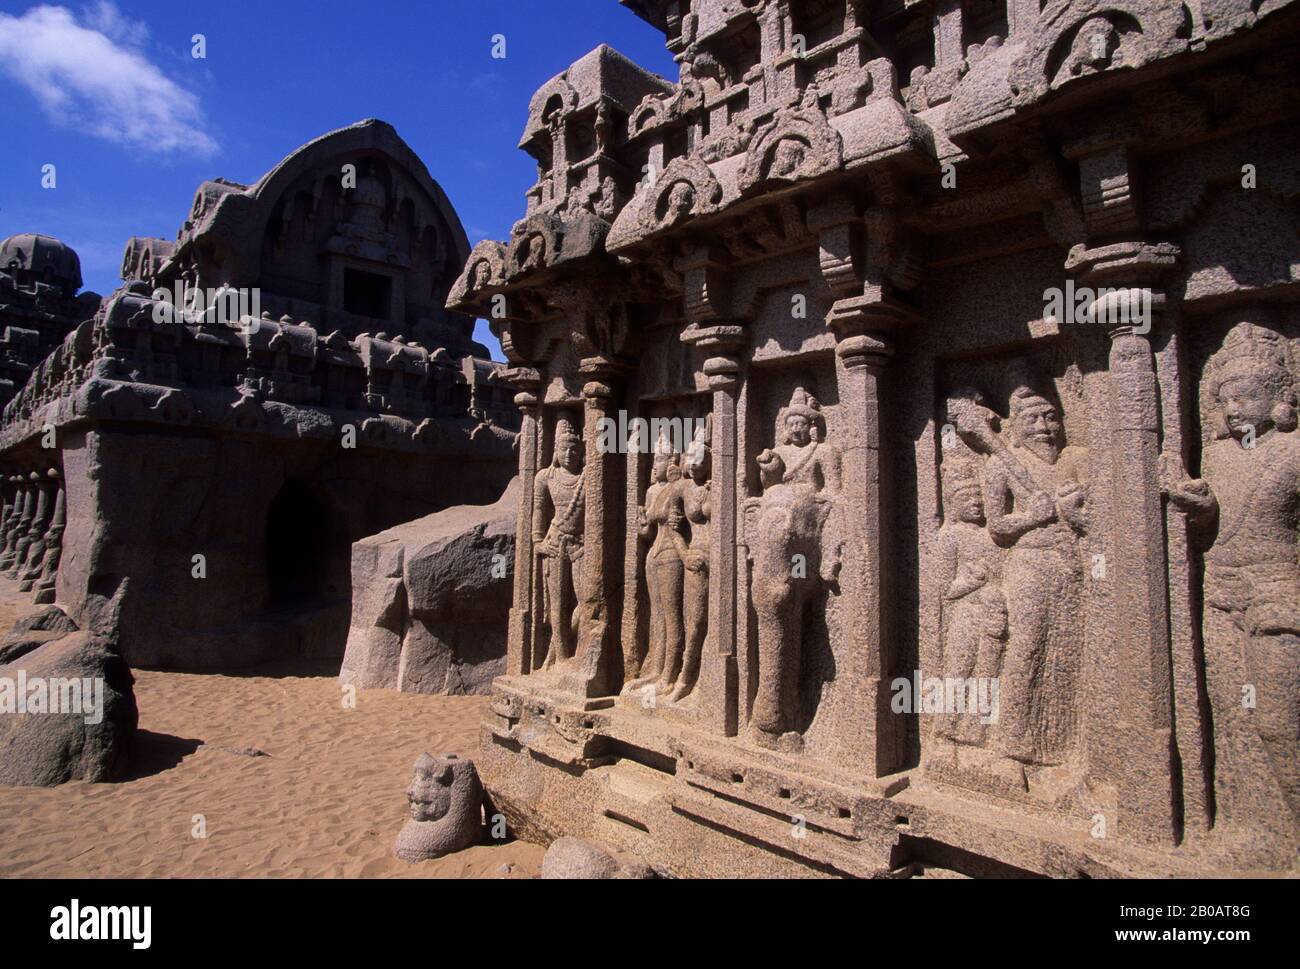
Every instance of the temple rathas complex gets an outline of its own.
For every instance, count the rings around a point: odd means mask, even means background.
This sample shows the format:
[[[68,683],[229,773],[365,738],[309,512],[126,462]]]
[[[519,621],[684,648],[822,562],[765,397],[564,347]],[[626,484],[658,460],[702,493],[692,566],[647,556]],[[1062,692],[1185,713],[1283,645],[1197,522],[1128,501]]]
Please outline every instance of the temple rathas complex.
[[[672,875],[903,875],[932,864],[970,874],[1173,875],[1294,870],[1300,833],[1300,443],[1295,416],[1300,375],[1300,77],[1300,1],[1270,0],[622,0],[665,35],[681,77],[666,81],[602,46],[552,78],[532,98],[521,143],[539,172],[509,240],[475,245],[446,306],[490,319],[502,342],[523,422],[518,444],[519,502],[506,676],[498,677],[476,764],[491,801],[527,840],[590,837]],[[12,405],[5,441],[39,433],[40,406],[73,416],[79,481],[97,428],[120,422],[97,375],[56,404],[42,382]],[[120,294],[82,338],[106,367],[145,368],[168,361],[166,335],[130,327]],[[144,413],[171,413],[173,389],[114,393]],[[269,248],[329,201],[263,223]],[[79,563],[74,582],[108,607],[114,587]],[[240,507],[262,488],[261,463],[228,485]],[[166,265],[205,265],[208,249],[185,238]],[[270,387],[283,381],[259,346],[239,349]],[[227,394],[223,412],[265,413],[273,405]],[[95,366],[74,340],[66,350],[68,374]],[[201,203],[244,201],[242,190],[217,184]],[[293,326],[278,360],[294,360]],[[148,452],[133,435],[129,461]]]
[[[0,440],[5,502],[1,567],[59,605],[78,627],[109,640],[129,665],[191,669],[235,668],[267,660],[342,659],[348,628],[351,542],[450,505],[496,501],[513,475],[518,412],[486,349],[472,340],[473,318],[443,308],[450,288],[470,250],[458,216],[423,164],[387,123],[366,121],[325,135],[292,153],[252,186],[218,179],[201,184],[176,239],[132,238],[125,248],[122,287],[96,307],[73,297],[81,282],[76,255],[52,240],[28,235],[5,241],[0,301],[7,341],[53,347],[4,410]]]

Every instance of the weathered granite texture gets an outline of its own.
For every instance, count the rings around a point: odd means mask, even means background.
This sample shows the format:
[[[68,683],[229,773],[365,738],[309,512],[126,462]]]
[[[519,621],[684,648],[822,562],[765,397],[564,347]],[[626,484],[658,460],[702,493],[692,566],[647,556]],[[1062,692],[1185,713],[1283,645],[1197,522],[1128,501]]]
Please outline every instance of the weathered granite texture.
[[[542,879],[602,880],[607,879],[645,879],[655,877],[649,867],[632,857],[622,856],[595,842],[573,837],[561,837],[551,843],[543,857],[540,875]]]
[[[367,688],[386,688],[417,693],[462,694],[489,692],[492,679],[504,671],[520,483],[514,478],[499,501],[486,506],[457,506],[398,526],[357,542],[352,548],[352,613],[339,682]]]
[[[63,611],[53,604],[19,618],[0,642],[0,665],[8,664],[47,643],[76,631],[77,627]]]
[[[0,784],[22,786],[53,786],[72,780],[99,782],[121,777],[127,767],[138,718],[131,671],[106,641],[88,632],[74,630],[45,643],[0,668]],[[25,694],[20,707],[18,693]]]
[[[0,467],[9,477],[1,567],[30,584],[38,602],[57,601],[80,626],[110,639],[132,665],[193,669],[233,668],[264,662],[341,658],[346,640],[351,542],[443,507],[496,500],[512,475],[518,415],[498,366],[471,337],[474,320],[441,305],[469,250],[457,215],[422,163],[389,125],[371,119],[330,133],[300,148],[250,187],[219,179],[202,184],[175,241],[132,238],[122,260],[126,283],[63,340],[6,408],[0,430]]]
[[[1295,870],[1300,839],[1296,432],[1300,80],[1300,3],[1280,0],[863,3],[850,0],[623,0],[664,33],[682,73],[670,84],[602,46],[550,80],[533,96],[521,146],[538,161],[538,180],[508,241],[477,244],[448,304],[494,321],[524,415],[518,454],[522,486],[506,675],[496,681],[478,763],[491,798],[523,838],[591,837],[675,875],[903,875],[933,866],[966,874],[1122,875]],[[641,420],[650,428],[631,449],[620,430]]]
[[[417,759],[412,780],[407,792],[411,816],[399,833],[394,853],[404,861],[414,863],[462,850],[479,841],[483,832],[483,790],[473,762],[448,753],[434,758],[426,753]]]

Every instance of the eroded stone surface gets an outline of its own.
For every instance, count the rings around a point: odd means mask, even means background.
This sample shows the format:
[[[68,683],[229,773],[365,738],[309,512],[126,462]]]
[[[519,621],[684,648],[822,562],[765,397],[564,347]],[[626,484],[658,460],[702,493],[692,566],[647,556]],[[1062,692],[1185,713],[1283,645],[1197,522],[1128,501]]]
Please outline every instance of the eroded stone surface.
[[[360,541],[353,548],[351,624],[339,682],[361,687],[398,689],[406,692],[455,694],[488,692],[492,678],[503,672],[514,561],[515,528],[521,489],[516,479],[497,503],[483,506],[460,506],[432,514]]]
[[[595,842],[573,837],[561,837],[552,842],[543,857],[540,875],[541,879],[569,879],[592,880],[615,879],[645,879],[655,877],[648,866],[636,859],[622,856]]]
[[[416,762],[411,783],[407,791],[411,817],[400,831],[395,848],[396,855],[403,860],[414,863],[462,850],[478,841],[482,833],[482,788],[473,762],[448,754],[434,757],[424,753]]]
[[[121,776],[129,765],[130,749],[138,718],[130,669],[105,641],[88,632],[71,632],[44,644],[0,668],[0,785],[53,786],[70,780],[105,781]],[[24,694],[20,711],[18,693]]]

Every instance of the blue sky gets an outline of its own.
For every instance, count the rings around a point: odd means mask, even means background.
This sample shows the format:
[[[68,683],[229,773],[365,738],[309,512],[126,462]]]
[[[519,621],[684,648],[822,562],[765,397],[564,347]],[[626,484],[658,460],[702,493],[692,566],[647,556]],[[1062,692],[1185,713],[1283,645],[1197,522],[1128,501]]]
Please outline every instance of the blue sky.
[[[676,80],[676,69],[658,32],[612,0],[373,0],[230,0],[204,5],[168,0],[37,4],[0,2],[0,238],[27,230],[57,236],[79,251],[86,287],[106,294],[116,287],[124,241],[134,234],[174,238],[201,180],[218,176],[251,183],[289,152],[321,133],[371,116],[390,122],[423,160],[456,206],[472,244],[482,238],[504,239],[524,209],[524,193],[536,177],[534,161],[516,148],[531,96],[546,80],[604,41],[644,67]],[[494,34],[506,36],[506,58],[491,57]],[[193,58],[191,37],[204,34],[207,57]],[[56,188],[42,188],[42,169],[55,164]],[[498,354],[497,344],[480,322],[478,336]]]

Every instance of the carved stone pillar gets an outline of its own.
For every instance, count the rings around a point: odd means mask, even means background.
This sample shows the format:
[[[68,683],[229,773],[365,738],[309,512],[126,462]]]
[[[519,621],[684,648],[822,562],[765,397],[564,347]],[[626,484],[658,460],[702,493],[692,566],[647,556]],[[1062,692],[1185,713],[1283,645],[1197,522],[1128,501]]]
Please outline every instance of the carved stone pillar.
[[[34,583],[34,603],[39,604],[46,604],[54,602],[58,570],[61,558],[62,546],[62,538],[66,524],[66,492],[60,476],[56,481],[57,491],[53,513],[46,538],[46,549],[40,572]]]
[[[43,484],[43,476],[38,472],[33,472],[29,475],[31,482],[28,493],[30,505],[25,506],[24,517],[20,525],[14,548],[14,555],[5,574],[10,577],[17,576],[26,560],[28,550],[44,528],[44,521],[49,512],[48,494]],[[38,524],[41,531],[35,530]]]
[[[1042,5],[1042,0],[1008,0],[1007,9],[1008,31],[1011,37],[1018,39],[1025,38],[1037,23]]]
[[[584,469],[585,509],[578,643],[574,665],[563,673],[558,684],[562,690],[590,699],[617,693],[621,683],[615,660],[619,590],[622,579],[619,519],[624,481],[619,463],[626,457],[613,448],[606,453],[600,446],[602,422],[612,416],[618,405],[614,383],[624,368],[618,361],[602,355],[583,358],[578,371],[588,380],[583,386],[585,463]]]
[[[33,522],[32,533],[36,536],[29,547],[25,561],[16,568],[16,577],[20,582],[19,587],[20,591],[30,591],[41,574],[48,548],[48,534],[53,515],[42,515],[42,508],[38,503],[38,513]],[[47,510],[57,502],[57,497],[61,492],[58,469],[50,468],[41,483],[42,493],[41,501]],[[51,495],[56,496],[55,501],[51,501]]]
[[[7,538],[21,511],[22,491],[19,477],[15,475],[9,475],[4,478],[4,485],[6,493],[6,500],[4,516],[0,521],[0,550],[7,544]]]
[[[841,718],[837,730],[840,762],[875,778],[898,770],[903,764],[904,721],[890,709],[889,681],[893,674],[890,642],[891,620],[888,589],[887,460],[881,437],[882,407],[881,381],[893,348],[879,329],[843,335],[837,346],[840,401],[845,418],[837,429],[837,442],[843,454],[843,562],[839,585],[850,602],[850,663],[838,672],[848,694],[862,699],[863,707],[855,716]],[[880,323],[871,314],[885,307],[857,304],[851,314],[864,326]],[[844,323],[845,306],[837,304],[840,322]]]
[[[18,474],[11,478],[15,488],[13,508],[5,530],[3,552],[0,556],[0,569],[8,568],[12,564],[18,539],[25,531],[30,522],[34,508],[33,503],[34,496],[32,486],[25,476]]]
[[[719,324],[701,326],[693,323],[684,330],[680,338],[704,352],[703,371],[712,394],[712,472],[711,476],[712,536],[709,569],[709,638],[701,663],[699,682],[699,725],[724,737],[737,735],[739,702],[736,650],[738,511],[738,454],[736,412],[740,368],[739,353],[748,341],[747,329],[741,325]]]
[[[897,252],[898,224],[893,209],[876,206],[858,218],[850,198],[834,196],[810,214],[809,224],[818,231],[821,275],[836,298],[826,321],[837,337],[837,375],[842,414],[835,437],[843,455],[842,524],[843,557],[839,583],[848,604],[849,662],[837,671],[848,696],[859,697],[863,707],[836,720],[837,762],[849,769],[875,778],[901,769],[905,756],[906,729],[904,718],[891,711],[889,685],[893,670],[888,579],[888,456],[881,437],[884,371],[893,352],[892,333],[915,326],[917,316],[894,296],[890,273]],[[887,184],[876,187],[879,196],[893,195],[894,186]]]
[[[533,623],[532,605],[534,597],[534,551],[532,541],[533,499],[541,437],[538,390],[540,385],[540,374],[531,368],[516,367],[507,371],[505,377],[518,391],[514,399],[522,414],[519,442],[520,511],[517,520],[513,602],[509,617],[506,675],[524,675],[531,672]]]
[[[1178,838],[1178,799],[1173,766],[1176,756],[1173,726],[1174,705],[1169,620],[1168,563],[1160,468],[1160,392],[1149,334],[1153,330],[1154,313],[1164,305],[1164,295],[1151,284],[1175,263],[1179,252],[1174,245],[1125,242],[1089,249],[1075,248],[1066,263],[1066,271],[1075,273],[1084,287],[1112,290],[1092,304],[1089,322],[1107,328],[1111,341],[1109,361],[1111,400],[1109,420],[1111,499],[1107,570],[1115,612],[1113,629],[1115,658],[1119,665],[1119,747],[1125,751],[1125,765],[1118,778],[1119,836],[1159,844],[1174,844]]]

